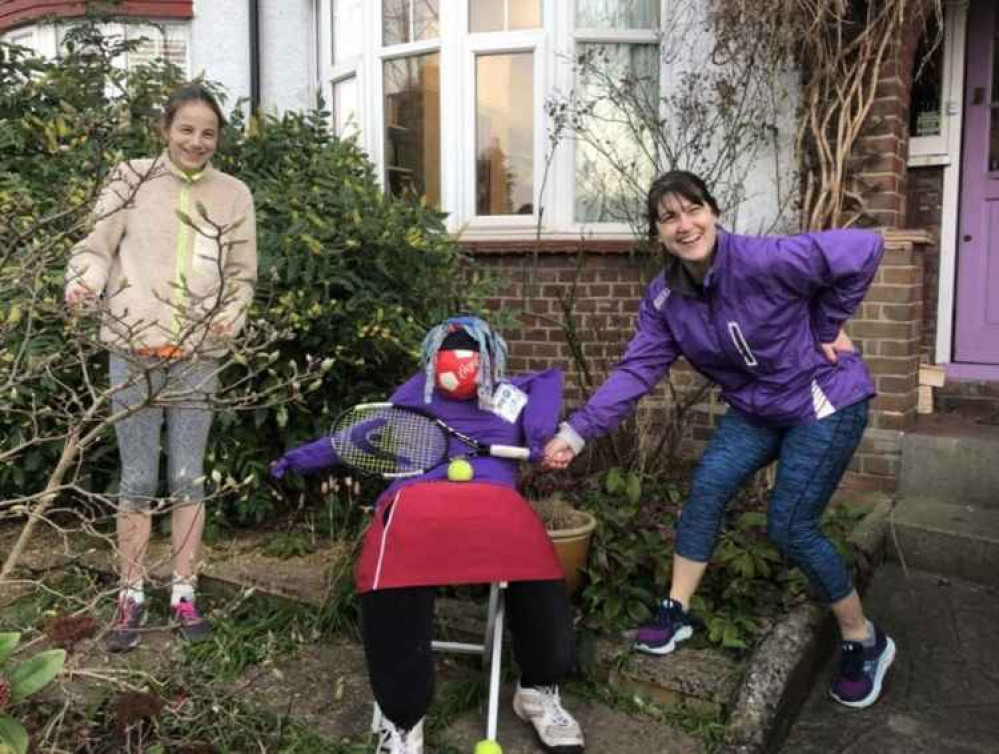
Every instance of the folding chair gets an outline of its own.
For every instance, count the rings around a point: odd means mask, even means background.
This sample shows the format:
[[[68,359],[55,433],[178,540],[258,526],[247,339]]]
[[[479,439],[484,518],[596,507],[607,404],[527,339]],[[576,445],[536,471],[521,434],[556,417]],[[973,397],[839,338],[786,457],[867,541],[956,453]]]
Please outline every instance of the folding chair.
[[[501,679],[501,658],[505,617],[505,591],[509,582],[493,582],[490,588],[486,630],[483,643],[472,643],[441,641],[432,641],[432,647],[434,651],[464,654],[481,654],[484,666],[488,665],[490,669],[489,694],[486,721],[486,740],[496,742],[497,738],[499,695]],[[381,727],[381,710],[375,702],[371,730],[376,733]]]

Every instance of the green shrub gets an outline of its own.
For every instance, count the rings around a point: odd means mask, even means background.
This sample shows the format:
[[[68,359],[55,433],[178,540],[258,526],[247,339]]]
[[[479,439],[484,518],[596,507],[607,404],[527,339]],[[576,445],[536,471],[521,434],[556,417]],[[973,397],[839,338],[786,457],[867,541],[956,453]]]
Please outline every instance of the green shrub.
[[[356,144],[333,137],[323,110],[249,119],[235,109],[214,164],[245,181],[254,193],[258,227],[260,277],[250,321],[263,322],[284,335],[271,352],[272,366],[238,389],[241,395],[263,395],[320,361],[328,361],[323,377],[295,387],[290,403],[246,411],[218,412],[205,470],[214,477],[251,480],[226,502],[228,520],[259,521],[272,512],[275,499],[263,482],[268,464],[289,446],[323,434],[339,410],[358,400],[384,396],[415,369],[418,345],[428,325],[457,309],[476,309],[488,286],[445,231],[442,214],[418,201],[385,196],[370,164]],[[79,423],[80,397],[86,393],[82,364],[88,366],[90,385],[106,385],[106,358],[102,352],[79,355],[62,304],[63,273],[70,249],[85,233],[86,219],[105,176],[122,159],[157,154],[156,106],[179,82],[179,70],[164,64],[126,72],[112,64],[131,43],[106,38],[91,24],[69,34],[66,54],[57,61],[45,61],[0,42],[0,386],[8,385],[0,401],[0,452],[36,438],[13,462],[0,465],[0,501],[41,490],[66,438]],[[74,473],[81,486],[100,492],[115,490],[117,455],[110,432],[105,441],[90,448]],[[244,374],[236,364],[228,374],[230,385]]]
[[[66,650],[54,649],[40,652],[16,665],[10,659],[20,641],[21,633],[0,633],[0,711],[6,710],[9,705],[19,704],[49,684],[62,669],[66,659]],[[4,712],[0,712],[0,754],[26,754],[29,746],[28,733],[20,722]]]

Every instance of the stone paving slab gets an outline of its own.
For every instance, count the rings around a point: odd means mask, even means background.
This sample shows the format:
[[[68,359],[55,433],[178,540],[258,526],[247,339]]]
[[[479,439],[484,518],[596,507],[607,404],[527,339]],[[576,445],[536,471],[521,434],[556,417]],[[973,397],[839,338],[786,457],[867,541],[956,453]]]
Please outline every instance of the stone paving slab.
[[[999,594],[995,589],[912,570],[907,576],[899,566],[887,565],[878,571],[864,602],[872,619],[882,624],[896,642],[898,655],[887,679],[884,694],[877,704],[865,710],[852,710],[839,706],[827,698],[835,660],[822,672],[781,751],[793,754],[985,754],[999,751]]]

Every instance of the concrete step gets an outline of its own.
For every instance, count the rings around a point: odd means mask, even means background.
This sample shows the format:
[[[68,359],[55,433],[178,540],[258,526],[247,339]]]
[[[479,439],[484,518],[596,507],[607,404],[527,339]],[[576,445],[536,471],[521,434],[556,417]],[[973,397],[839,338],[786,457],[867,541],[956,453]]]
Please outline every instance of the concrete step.
[[[999,511],[999,426],[982,424],[945,416],[920,417],[916,431],[907,433],[903,439],[899,483],[899,494],[904,497],[931,497],[961,505],[967,505]]]
[[[947,504],[935,499],[922,497],[901,498],[894,512],[888,548],[889,558],[908,567],[964,579],[986,585],[999,586],[999,511],[969,506]]]

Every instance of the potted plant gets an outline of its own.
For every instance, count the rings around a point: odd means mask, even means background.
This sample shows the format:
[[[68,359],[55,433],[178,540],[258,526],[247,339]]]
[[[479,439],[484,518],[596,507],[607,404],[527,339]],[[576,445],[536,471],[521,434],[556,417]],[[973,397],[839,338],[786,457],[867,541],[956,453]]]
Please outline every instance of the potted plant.
[[[592,514],[575,508],[558,491],[548,495],[531,500],[531,504],[544,524],[561,564],[570,596],[576,595],[583,582],[584,574],[582,570],[586,564],[593,532],[596,526],[596,519]]]

